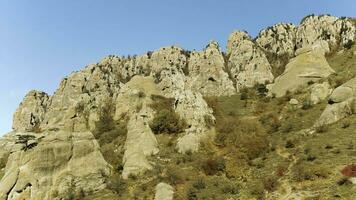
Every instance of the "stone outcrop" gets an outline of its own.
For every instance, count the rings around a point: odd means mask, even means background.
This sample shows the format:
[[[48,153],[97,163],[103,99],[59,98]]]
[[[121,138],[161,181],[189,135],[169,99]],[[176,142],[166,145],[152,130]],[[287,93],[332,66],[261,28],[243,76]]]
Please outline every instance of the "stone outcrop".
[[[44,119],[44,115],[45,115],[49,98],[49,97],[46,93],[32,90],[34,91],[31,91],[27,94],[17,110],[16,111],[13,118],[13,129],[16,131],[35,131],[35,129],[38,129],[41,123]]]
[[[158,183],[156,187],[155,199],[153,200],[173,200],[174,191],[173,187],[165,183]]]
[[[315,44],[326,44],[321,46],[320,47],[325,51],[323,52],[327,52],[332,48],[339,45],[341,46],[345,45],[349,41],[354,41],[356,31],[354,25],[346,19],[340,19],[333,16],[323,15],[321,16],[310,16],[305,18],[300,25],[296,33],[296,42],[297,48],[301,48],[314,45]]]
[[[271,67],[263,51],[255,44],[247,33],[243,32],[235,32],[230,35],[228,42],[227,48],[227,52],[229,57],[228,62],[228,67],[231,76],[236,84],[236,88],[251,87],[258,83],[263,84],[267,82],[272,83],[274,78]]]
[[[302,87],[306,87],[308,84],[308,82],[315,82],[326,77],[335,72],[329,65],[324,56],[323,52],[317,50],[309,49],[307,51],[303,51],[300,55],[290,60],[290,61],[287,65],[285,70],[282,75],[276,78],[274,83],[268,86],[270,93],[275,95],[276,97],[280,97],[286,94],[286,91],[293,92]]]
[[[229,75],[225,71],[225,63],[224,58],[219,48],[219,45],[215,42],[210,42],[205,49],[201,52],[197,52],[193,51],[190,55],[188,67],[189,73],[189,78],[188,82],[192,90],[200,93],[205,96],[228,96],[236,93],[233,83],[229,78]]]
[[[209,121],[214,122],[215,118],[213,115],[213,109],[209,108],[207,104],[200,93],[195,93],[191,91],[187,90],[177,96],[175,102],[175,110],[180,116],[182,118],[188,123],[189,128],[185,130],[185,135],[178,139],[177,148],[180,153],[184,153],[189,151],[194,152],[198,151],[201,139],[207,134],[209,125],[206,123]]]
[[[329,98],[329,104],[315,126],[332,123],[355,113],[356,89],[356,78],[333,90],[327,82],[312,84],[327,77],[334,72],[327,63],[325,56],[330,50],[346,45],[355,40],[355,27],[348,19],[325,16],[309,16],[303,20],[299,26],[281,23],[262,31],[254,41],[247,33],[238,31],[229,36],[226,54],[222,53],[217,42],[210,42],[204,50],[190,52],[176,46],[164,47],[142,55],[122,57],[111,55],[74,73],[63,79],[55,93],[51,96],[39,91],[32,91],[28,93],[14,115],[12,132],[0,139],[0,199],[79,199],[89,194],[105,188],[110,174],[120,172],[123,178],[127,179],[130,175],[139,175],[154,168],[156,164],[161,165],[155,156],[159,153],[159,142],[149,126],[157,111],[151,108],[153,94],[174,99],[173,109],[188,125],[184,132],[172,136],[175,147],[179,153],[197,152],[203,139],[214,134],[215,116],[203,97],[208,96],[227,96],[236,94],[241,88],[254,86],[260,84],[273,83],[267,86],[270,93],[280,97],[287,93],[309,86],[311,103],[316,104]],[[118,128],[121,121],[125,121],[126,134],[116,138],[120,144],[125,143],[121,170],[120,166],[111,166],[105,161],[96,138],[103,144],[101,136],[109,136],[103,139],[111,140],[109,130],[111,126]],[[172,200],[174,192],[173,187],[165,183],[159,183],[156,187],[155,200]],[[291,99],[290,104],[295,105],[301,104],[295,99]],[[108,148],[117,144],[108,143]],[[114,172],[113,168],[120,170]],[[126,142],[121,140],[126,137]],[[274,75],[280,75],[275,79]]]
[[[103,189],[105,186],[106,177],[110,176],[110,167],[101,155],[99,146],[93,136],[90,132],[78,132],[74,133],[68,132],[52,132],[54,133],[40,135],[31,133],[25,135],[33,135],[38,143],[35,147],[25,150],[23,145],[29,145],[23,143],[15,145],[21,147],[13,149],[8,159],[5,174],[0,183],[0,199],[68,199],[70,194],[74,198],[78,198],[83,195]],[[90,160],[90,165],[86,164]]]
[[[296,49],[295,42],[295,41],[297,29],[296,25],[283,23],[279,23],[275,25],[261,31],[256,39],[256,43],[261,46],[264,50],[270,53],[276,54],[277,56],[281,56],[286,55],[290,57],[294,56],[294,53]]]
[[[269,61],[272,66],[275,75],[280,75],[288,61],[295,56],[297,50],[312,46],[317,47],[319,51],[326,53],[333,51],[339,47],[344,47],[356,40],[356,34],[355,27],[349,18],[339,18],[327,15],[317,16],[311,15],[303,19],[299,26],[296,26],[292,24],[279,23],[261,31],[254,41],[264,50]]]
[[[152,102],[151,95],[159,95],[160,93],[157,87],[154,83],[154,79],[150,77],[135,76],[123,87],[118,96],[116,102],[116,107],[115,119],[119,119],[123,117],[128,117],[127,132],[127,137],[125,145],[125,151],[123,161],[124,167],[122,175],[125,180],[131,174],[135,175],[153,168],[147,159],[148,156],[158,153],[158,145],[155,136],[149,126],[149,122],[154,118],[154,111],[148,106]]]

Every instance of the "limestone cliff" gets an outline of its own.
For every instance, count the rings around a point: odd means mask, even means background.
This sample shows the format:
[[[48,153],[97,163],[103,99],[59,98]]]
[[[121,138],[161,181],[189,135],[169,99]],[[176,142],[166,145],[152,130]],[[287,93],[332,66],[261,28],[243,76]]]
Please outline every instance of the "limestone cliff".
[[[228,37],[226,53],[221,50],[218,43],[212,41],[201,51],[188,51],[176,46],[164,47],[143,55],[126,57],[108,56],[97,63],[89,65],[63,79],[55,93],[51,95],[35,90],[28,93],[14,114],[13,131],[0,139],[0,200],[21,199],[80,199],[105,190],[110,187],[110,180],[118,174],[124,179],[136,180],[137,176],[145,177],[147,182],[154,180],[155,188],[151,192],[156,200],[173,199],[175,188],[167,183],[163,177],[172,172],[167,167],[173,157],[195,154],[207,146],[216,133],[217,116],[221,117],[212,103],[207,100],[212,97],[228,97],[241,95],[241,101],[245,98],[241,92],[248,88],[256,88],[263,98],[269,93],[269,98],[280,98],[288,94],[306,90],[312,104],[324,103],[328,97],[330,103],[315,123],[314,127],[335,122],[350,115],[355,112],[355,77],[334,90],[328,80],[335,71],[329,64],[326,57],[338,51],[343,51],[356,40],[356,28],[350,19],[324,16],[308,16],[298,25],[279,23],[264,30],[254,39],[245,32],[235,31]],[[209,154],[232,154],[232,149],[222,149]],[[103,155],[105,144],[115,158],[111,159]],[[161,153],[172,147],[172,151],[167,158],[162,158]],[[162,122],[156,120],[166,120],[170,123],[164,128]],[[162,141],[168,138],[169,142],[166,146],[162,146]],[[217,149],[224,147],[218,142],[214,141]],[[226,118],[234,117],[237,113],[231,112]],[[178,185],[182,180],[168,180]],[[174,135],[163,135],[164,130]],[[234,162],[230,159],[225,169]],[[159,176],[153,177],[151,172],[156,172]],[[239,143],[239,138],[234,138],[234,143]],[[252,137],[257,128],[250,131]],[[224,190],[234,193],[230,187]],[[223,127],[229,131],[233,127]],[[249,120],[257,118],[251,115]],[[245,108],[250,105],[245,101]],[[298,106],[297,99],[293,104]],[[254,112],[259,113],[255,106]],[[227,138],[218,138],[222,141]],[[242,156],[236,155],[236,159]]]

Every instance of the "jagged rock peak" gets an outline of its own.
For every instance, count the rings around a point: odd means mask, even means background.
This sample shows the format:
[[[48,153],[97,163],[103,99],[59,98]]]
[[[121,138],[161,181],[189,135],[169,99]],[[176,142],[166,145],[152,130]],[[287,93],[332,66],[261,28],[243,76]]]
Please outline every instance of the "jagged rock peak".
[[[263,84],[267,82],[273,82],[274,77],[272,73],[272,69],[268,60],[265,54],[261,48],[254,42],[246,32],[236,31],[231,34],[229,38],[227,47],[228,57],[228,69],[232,78],[236,85],[236,88],[251,87],[258,83]]]
[[[32,90],[25,96],[22,102],[14,114],[13,121],[13,129],[16,131],[36,131],[35,129],[39,128],[40,123],[43,121],[44,117],[46,111],[49,98],[48,94],[44,92],[33,90]]]

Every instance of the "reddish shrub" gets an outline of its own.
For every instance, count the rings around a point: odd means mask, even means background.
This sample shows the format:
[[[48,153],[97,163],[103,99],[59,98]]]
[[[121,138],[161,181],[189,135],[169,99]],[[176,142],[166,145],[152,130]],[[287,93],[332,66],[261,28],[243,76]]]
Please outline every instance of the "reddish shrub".
[[[356,177],[356,164],[352,164],[345,166],[341,171],[341,172],[344,176],[351,177]]]

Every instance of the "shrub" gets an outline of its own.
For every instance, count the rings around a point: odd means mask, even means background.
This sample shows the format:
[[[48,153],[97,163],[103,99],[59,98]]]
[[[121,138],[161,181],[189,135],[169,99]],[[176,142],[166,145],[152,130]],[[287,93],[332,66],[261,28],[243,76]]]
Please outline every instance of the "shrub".
[[[346,166],[341,170],[341,172],[342,174],[347,177],[356,177],[356,164],[351,164]]]
[[[282,132],[287,133],[291,132],[293,129],[293,124],[291,123],[286,123],[288,124],[284,124],[281,128]]]
[[[196,193],[197,192],[193,190],[195,189],[189,188],[187,191],[186,199],[189,200],[198,200],[198,198]]]
[[[265,84],[256,84],[255,87],[256,90],[259,96],[259,97],[263,97],[267,96],[268,90]]]
[[[240,99],[243,100],[247,100],[249,98],[248,91],[249,93],[248,88],[245,87],[241,89],[240,92]]]
[[[221,157],[217,157],[219,158],[211,158],[207,159],[202,163],[201,167],[206,175],[214,175],[218,173],[220,171],[224,171],[225,169],[225,162],[223,158]]]
[[[351,49],[354,43],[355,42],[351,40],[347,40],[349,41],[345,44],[344,43],[344,48],[349,49]]]
[[[285,143],[285,148],[294,148],[295,146],[294,142],[291,140],[287,140],[286,145]]]
[[[200,190],[205,188],[206,186],[204,179],[201,177],[200,177],[193,183],[193,187],[196,189]]]
[[[278,183],[278,178],[273,176],[272,176],[265,178],[263,181],[264,189],[269,192],[272,192],[276,190]]]
[[[204,115],[204,121],[208,128],[210,128],[214,126],[215,124],[215,122],[213,118],[209,115]]]
[[[36,137],[32,135],[17,135],[18,138],[16,142],[14,143],[18,144],[22,144],[23,145],[22,150],[25,151],[26,151],[33,148],[34,147],[38,145],[38,144],[37,140],[36,142],[29,143],[29,141],[37,139],[36,138]]]
[[[263,115],[261,116],[259,120],[266,128],[267,126],[267,132],[269,133],[273,133],[278,131],[281,126],[281,122],[276,114],[270,113],[271,114]]]
[[[218,133],[216,137],[216,142],[224,146],[228,146],[233,147],[238,149],[238,151],[242,152],[250,159],[256,158],[263,152],[266,150],[268,145],[267,136],[261,124],[253,120],[249,120],[239,121],[238,122],[230,120],[226,120],[223,124],[225,126],[219,127],[222,125],[216,126],[220,128],[217,129]]]
[[[181,173],[180,169],[173,168],[169,168],[167,171],[167,176],[168,182],[174,185],[176,185],[184,182],[184,174]]]
[[[180,118],[173,110],[169,110],[165,109],[164,110],[160,110],[155,116],[151,123],[150,122],[150,126],[152,130],[155,134],[167,133],[171,134],[183,132],[186,126],[186,125],[185,121],[181,119]]]
[[[158,111],[166,109],[173,109],[174,101],[174,99],[172,98],[167,98],[163,96],[157,95],[151,95],[151,100],[152,98],[153,102],[154,103],[150,104],[150,107],[156,111]]]
[[[304,100],[302,105],[302,109],[305,110],[312,108],[312,103],[309,99],[305,99],[307,100]]]
[[[319,133],[323,133],[328,131],[328,126],[323,124],[324,125],[317,126],[315,129],[316,132]]]

